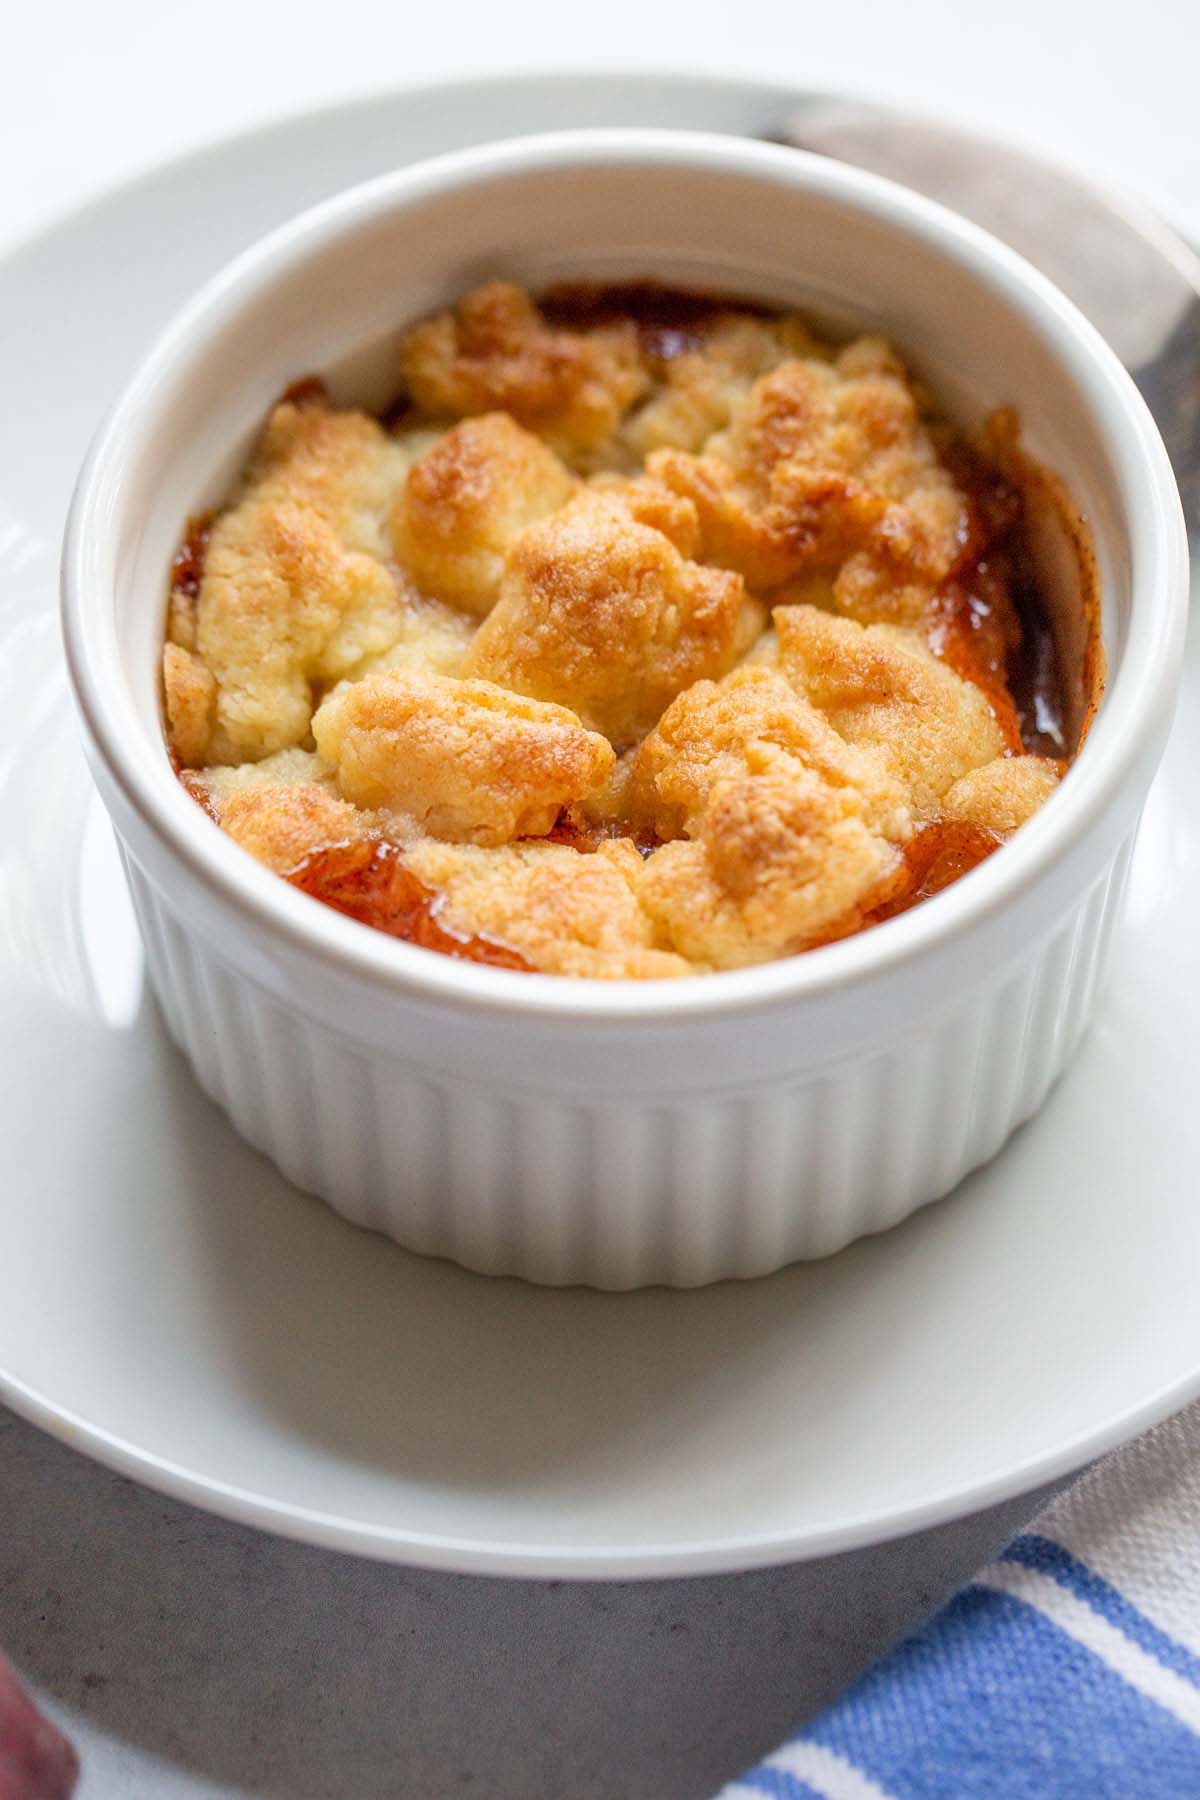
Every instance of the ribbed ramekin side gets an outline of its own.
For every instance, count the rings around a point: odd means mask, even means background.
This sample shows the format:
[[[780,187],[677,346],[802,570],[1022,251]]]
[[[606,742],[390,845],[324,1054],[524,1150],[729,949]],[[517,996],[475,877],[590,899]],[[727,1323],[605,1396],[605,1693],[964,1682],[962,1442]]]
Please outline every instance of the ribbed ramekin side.
[[[950,1188],[999,1150],[1015,1127],[1036,1110],[1078,1044],[1106,969],[1131,855],[1128,844],[1050,935],[1016,962],[873,1053],[748,1090],[725,1083],[704,1093],[581,1096],[543,1086],[466,1080],[406,1056],[381,1055],[266,994],[178,920],[170,903],[131,861],[127,868],[153,983],[169,1027],[207,1093],[294,1184],[325,1199],[345,1217],[425,1254],[445,1256],[482,1272],[622,1289],[662,1282],[682,1286],[766,1273],[791,1261],[830,1254],[858,1236],[886,1229]]]

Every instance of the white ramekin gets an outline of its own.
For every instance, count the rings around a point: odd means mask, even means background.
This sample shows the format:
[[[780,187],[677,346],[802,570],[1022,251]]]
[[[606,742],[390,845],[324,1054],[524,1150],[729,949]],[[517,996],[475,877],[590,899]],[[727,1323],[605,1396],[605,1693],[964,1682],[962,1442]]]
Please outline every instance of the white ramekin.
[[[1166,737],[1176,691],[1186,604],[1186,543],[1172,472],[1147,410],[1116,359],[1072,305],[1018,257],[957,217],[896,186],[830,161],[736,139],[624,129],[530,138],[441,158],[368,183],[290,222],[214,279],[159,339],[99,433],[78,483],[64,553],[64,636],[91,765],[120,840],[155,987],[170,1029],[207,1093],[298,1186],[411,1247],[485,1271],[618,1288],[755,1275],[891,1225],[955,1185],[1040,1105],[1086,1027],[1105,968],[1139,815]],[[1062,475],[1095,532],[1110,678],[1100,715],[1065,784],[1011,845],[941,896],[869,933],[772,966],[674,982],[609,984],[509,973],[442,958],[347,921],[269,874],[212,826],[173,778],[163,746],[157,675],[169,557],[185,517],[222,496],[273,398],[297,375],[340,368],[340,398],[382,399],[397,327],[497,273],[528,280],[645,275],[802,305],[835,323],[884,328],[966,419],[1015,403],[1030,450]]]

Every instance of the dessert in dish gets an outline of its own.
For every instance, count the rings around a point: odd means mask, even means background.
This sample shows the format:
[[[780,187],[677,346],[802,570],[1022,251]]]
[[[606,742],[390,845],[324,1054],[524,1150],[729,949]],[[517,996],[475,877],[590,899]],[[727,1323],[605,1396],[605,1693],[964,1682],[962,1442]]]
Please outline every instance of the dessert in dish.
[[[1109,967],[1138,818],[1169,729],[1186,619],[1186,538],[1168,458],[1128,374],[1066,301],[1004,248],[947,213],[831,160],[728,137],[622,130],[481,147],[370,182],[279,229],[187,305],[134,375],[80,476],[63,547],[64,642],[91,765],[111,812],[165,1023],[206,1089],[248,1142],[353,1221],[485,1272],[619,1288],[687,1285],[774,1269],[890,1227],[992,1156],[1034,1114],[1080,1043]],[[706,325],[700,303],[674,322],[584,295],[459,307],[463,244],[476,270],[677,271],[799,306],[804,296],[843,296],[875,330],[890,326],[946,413],[974,430],[990,406],[1011,404],[1030,452],[1069,478],[1073,509],[1025,468],[1003,419],[973,454],[905,376],[857,374],[846,344],[799,351],[752,305]],[[409,519],[408,464],[395,450],[422,427],[426,452],[463,423],[502,412],[568,469],[570,497],[517,530],[517,543],[479,520],[474,547],[499,596],[485,615],[430,593],[438,535]],[[559,558],[535,554],[581,501],[655,546],[650,573],[547,692],[544,618],[565,610],[562,587],[520,640],[502,610],[547,595]],[[482,682],[550,709],[540,768],[506,843],[487,842],[527,752],[415,706],[337,711],[374,674]],[[1002,696],[987,680],[1002,612],[995,581],[1029,623],[1018,655],[1002,655],[1025,750],[1050,763],[1070,757],[1087,713],[1087,630],[1102,586],[1104,645],[1114,663],[1093,727],[1075,763],[1024,825],[1028,804],[978,823],[1003,756]],[[898,701],[939,736],[954,711],[931,684],[965,673],[1000,738],[977,744],[956,773],[868,742]],[[699,437],[625,445],[664,412],[686,415],[688,376],[657,372],[740,331],[768,352],[700,388]],[[866,669],[811,668],[770,614],[910,652],[906,691]],[[659,618],[663,643],[684,664],[710,619],[714,668],[692,676],[632,744],[604,726],[619,703],[628,716],[666,659],[641,652]],[[224,507],[182,554],[173,679],[179,773],[244,843],[218,828],[179,784],[163,749],[165,575],[188,513]],[[798,838],[844,876],[863,843],[885,868],[855,906],[832,894],[826,925],[815,876],[773,957],[772,926],[793,899]],[[721,685],[774,676],[787,734],[766,707],[698,752],[681,713]],[[349,797],[380,776],[373,724],[446,775],[420,809]],[[666,869],[669,902],[720,885],[703,959],[682,947],[652,882]],[[895,427],[871,454],[843,382],[898,396]],[[770,405],[787,363],[811,366],[810,429]],[[983,865],[901,918],[872,922],[1015,829]],[[679,979],[562,979],[532,969],[717,969]],[[324,373],[330,398],[297,392],[247,468],[275,397],[311,371]],[[305,458],[305,433],[360,434],[355,456]],[[604,594],[610,550],[575,559],[579,591]],[[740,576],[756,638],[747,650],[727,589],[700,584]],[[291,723],[276,749],[265,728],[298,694],[312,741]],[[414,346],[403,385],[400,328],[452,307]],[[288,616],[286,654],[256,644],[262,614]],[[462,769],[480,770],[488,810],[464,809]],[[939,534],[939,495],[953,487],[963,532]],[[496,486],[455,480],[455,520]],[[623,686],[594,667],[615,641],[627,657]],[[523,675],[511,687],[478,665],[486,651]],[[284,810],[237,782],[293,789]],[[417,537],[434,542],[422,581],[409,568]],[[1077,513],[1094,522],[1095,548],[1071,529]],[[454,524],[453,579],[469,537]],[[506,476],[506,508],[531,497]]]
[[[880,922],[965,874],[1024,824],[1055,789],[1078,739],[1027,533],[1015,419],[998,413],[975,442],[953,429],[882,338],[830,344],[795,315],[652,287],[561,289],[540,298],[495,281],[403,336],[398,401],[384,419],[336,405],[320,380],[300,381],[274,408],[238,489],[216,515],[192,521],[175,562],[162,666],[168,742],[185,785],[228,835],[281,876],[338,910],[430,949],[510,968],[589,977],[668,977],[740,967],[802,952]]]

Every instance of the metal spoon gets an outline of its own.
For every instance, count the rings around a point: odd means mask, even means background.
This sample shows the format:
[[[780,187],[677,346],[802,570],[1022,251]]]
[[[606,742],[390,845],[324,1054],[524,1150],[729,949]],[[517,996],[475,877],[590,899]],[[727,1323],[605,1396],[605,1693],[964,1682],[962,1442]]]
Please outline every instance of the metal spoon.
[[[802,105],[776,136],[777,141],[838,158],[902,182],[960,212],[1017,249],[1073,299],[1108,340],[1134,376],[1160,428],[1178,479],[1192,545],[1200,548],[1200,257],[1146,206],[1107,194],[1081,177],[1002,142],[870,103],[816,97]]]

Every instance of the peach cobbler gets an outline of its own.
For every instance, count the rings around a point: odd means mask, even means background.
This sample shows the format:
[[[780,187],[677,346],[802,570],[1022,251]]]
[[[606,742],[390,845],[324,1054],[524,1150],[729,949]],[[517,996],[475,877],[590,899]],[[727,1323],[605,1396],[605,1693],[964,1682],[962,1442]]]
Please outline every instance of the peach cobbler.
[[[796,316],[652,287],[556,289],[536,304],[522,288],[495,281],[406,332],[399,349],[399,401],[384,418],[335,406],[320,380],[301,381],[274,407],[237,491],[218,513],[193,522],[176,558],[162,671],[169,743],[183,782],[227,834],[280,876],[347,914],[431,948],[508,967],[587,977],[662,977],[734,968],[800,952],[888,918],[971,868],[1026,822],[1059,782],[1069,752],[1053,638],[1040,608],[1015,465],[1015,421],[998,414],[977,442],[954,431],[880,337],[828,344]]]

